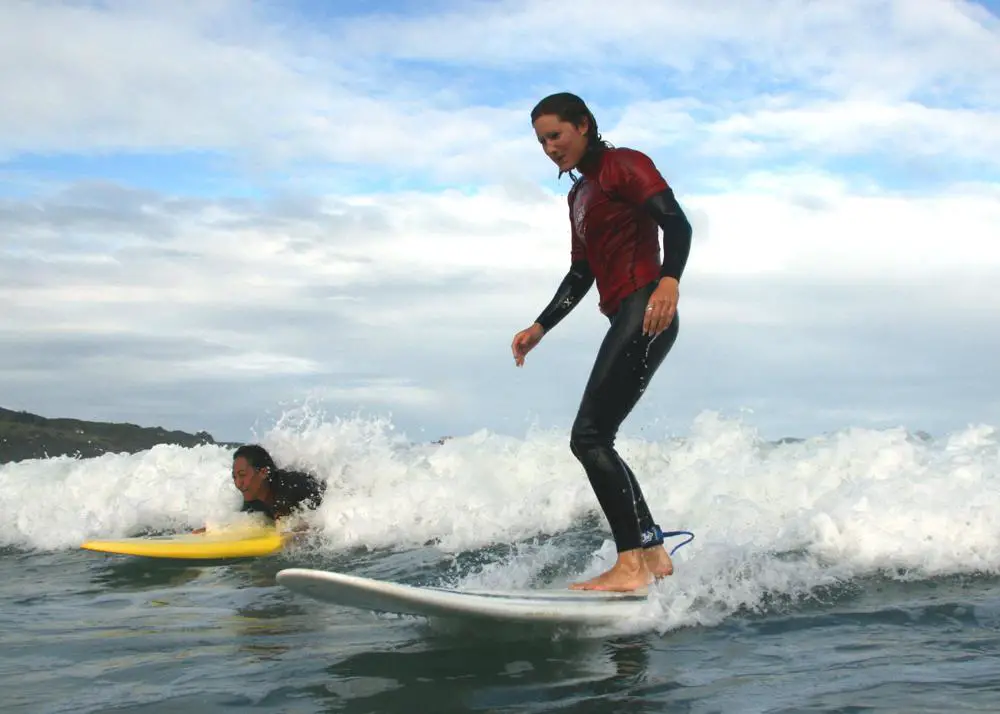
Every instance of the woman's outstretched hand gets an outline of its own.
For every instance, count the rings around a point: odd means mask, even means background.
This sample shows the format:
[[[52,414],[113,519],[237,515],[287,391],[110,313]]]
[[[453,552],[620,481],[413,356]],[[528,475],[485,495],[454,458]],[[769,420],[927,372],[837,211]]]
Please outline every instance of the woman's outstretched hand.
[[[531,326],[517,333],[514,337],[512,343],[512,350],[516,366],[521,367],[523,365],[526,354],[537,345],[544,335],[544,329],[537,323],[533,323]]]

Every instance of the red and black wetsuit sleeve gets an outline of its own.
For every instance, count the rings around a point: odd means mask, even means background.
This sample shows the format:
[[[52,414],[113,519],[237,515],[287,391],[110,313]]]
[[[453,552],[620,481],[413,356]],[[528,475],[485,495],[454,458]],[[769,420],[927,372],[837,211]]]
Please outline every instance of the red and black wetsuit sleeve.
[[[574,185],[567,197],[570,211],[571,241],[571,265],[556,291],[552,299],[535,320],[547,332],[561,321],[575,307],[591,288],[596,280],[588,262],[584,244],[577,232],[572,216],[575,191],[578,185]]]
[[[547,332],[569,314],[586,294],[594,283],[595,279],[587,260],[585,258],[572,261],[570,268],[557,289],[555,294],[550,302],[538,316],[536,321]]]
[[[669,187],[652,196],[645,202],[644,207],[662,229],[663,233],[663,259],[660,273],[661,277],[671,277],[680,281],[689,256],[693,229]]]
[[[692,235],[692,228],[671,189],[650,158],[641,152],[629,149],[618,149],[614,155],[613,170],[609,172],[609,179],[615,193],[632,205],[640,206],[653,218],[663,231],[663,258],[660,276],[681,279],[689,255]]]

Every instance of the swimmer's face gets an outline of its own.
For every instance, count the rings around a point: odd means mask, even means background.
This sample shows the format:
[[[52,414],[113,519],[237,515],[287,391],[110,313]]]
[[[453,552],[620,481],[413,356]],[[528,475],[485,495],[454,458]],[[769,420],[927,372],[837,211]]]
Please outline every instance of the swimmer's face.
[[[240,456],[233,461],[232,472],[234,485],[243,495],[244,501],[249,502],[260,497],[267,475],[267,468],[254,469],[245,457]]]
[[[542,115],[532,123],[538,140],[547,156],[559,167],[560,171],[568,171],[576,167],[585,153],[587,145],[587,139],[586,132],[588,128],[586,118],[580,128],[569,122],[563,121],[556,115]]]

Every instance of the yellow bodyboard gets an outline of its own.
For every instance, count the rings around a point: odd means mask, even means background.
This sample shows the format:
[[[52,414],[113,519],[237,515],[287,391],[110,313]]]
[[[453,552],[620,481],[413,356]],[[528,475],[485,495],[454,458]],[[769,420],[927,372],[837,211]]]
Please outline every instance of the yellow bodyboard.
[[[256,526],[252,527],[233,527],[200,534],[180,534],[160,536],[138,537],[110,540],[89,540],[81,544],[81,548],[98,552],[158,558],[179,559],[217,559],[259,557],[279,552],[285,543],[282,532],[274,526]]]

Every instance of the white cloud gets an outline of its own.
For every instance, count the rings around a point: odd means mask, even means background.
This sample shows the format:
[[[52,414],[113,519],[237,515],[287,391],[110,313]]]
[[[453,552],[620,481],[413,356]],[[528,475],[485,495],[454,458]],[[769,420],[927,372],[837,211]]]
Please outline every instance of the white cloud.
[[[711,273],[778,274],[840,278],[844,280],[918,277],[971,266],[987,269],[1000,268],[1000,245],[990,237],[1000,218],[1000,192],[992,185],[973,192],[967,187],[930,196],[878,193],[869,185],[853,192],[848,182],[821,175],[752,174],[716,196],[692,197],[691,204],[709,219],[699,225],[706,242],[692,257],[692,269]]]
[[[170,382],[175,393],[158,399],[199,422],[216,407],[203,405],[206,379],[229,391],[218,408],[259,415],[262,401],[320,396],[339,409],[390,409],[408,424],[455,434],[464,423],[518,429],[531,414],[565,423],[574,408],[604,327],[593,293],[530,357],[525,370],[513,370],[508,341],[549,300],[568,262],[565,200],[541,193],[532,202],[497,188],[471,194],[385,196],[380,202],[327,196],[283,223],[283,207],[204,201],[177,206],[168,199],[144,196],[147,210],[163,217],[162,236],[144,241],[113,215],[116,204],[125,216],[134,210],[120,194],[96,225],[81,188],[71,192],[78,215],[56,195],[40,205],[42,215],[59,218],[35,227],[52,235],[46,251],[23,256],[3,277],[1,330],[23,346],[9,355],[0,391],[12,395],[73,394],[87,381],[123,409],[136,394]],[[926,198],[854,193],[831,176],[752,176],[722,195],[691,196],[692,213],[708,218],[699,225],[682,292],[682,336],[639,419],[660,413],[664,403],[679,405],[670,418],[690,418],[698,405],[734,408],[761,400],[822,398],[833,416],[853,380],[908,380],[903,361],[917,355],[918,366],[960,347],[931,345],[925,358],[903,346],[923,339],[928,329],[948,335],[981,330],[1000,315],[1000,298],[992,287],[1000,277],[1000,256],[990,239],[1000,208],[994,189]],[[60,260],[59,235],[73,236],[73,261]],[[19,201],[9,201],[5,233],[16,233]],[[58,354],[61,368],[33,364],[32,354]],[[781,397],[781,381],[799,379],[796,397]],[[893,376],[884,370],[887,359],[903,372]],[[825,391],[840,379],[841,394]]]
[[[191,14],[165,11],[154,3],[106,8],[76,4],[6,4],[0,11],[0,64],[19,68],[0,77],[0,156],[35,151],[101,152],[110,150],[197,151],[239,152],[240,162],[252,167],[302,159],[417,166],[447,176],[458,170],[475,174],[507,161],[512,147],[491,144],[498,126],[527,125],[521,111],[476,106],[457,112],[409,100],[399,92],[373,92],[325,47],[318,56],[305,55],[309,40],[265,26],[257,10],[245,3],[215,3]],[[472,163],[458,153],[471,143],[486,149],[487,155]]]
[[[848,414],[912,415],[923,423],[945,424],[990,413],[977,384],[1000,311],[1000,252],[992,235],[1000,220],[999,157],[1000,28],[995,17],[970,3],[918,1],[638,3],[613,14],[594,0],[573,5],[522,1],[456,5],[456,11],[323,22],[277,14],[277,7],[219,1],[182,9],[168,4],[7,3],[0,11],[0,62],[19,69],[0,76],[0,155],[38,154],[37,163],[12,166],[17,192],[0,200],[0,332],[13,348],[0,354],[0,393],[22,408],[139,420],[153,412],[240,438],[245,424],[279,403],[319,394],[339,408],[391,409],[403,423],[452,434],[485,425],[518,430],[532,417],[568,426],[605,325],[593,295],[515,371],[508,342],[548,302],[569,260],[566,182],[554,193],[541,183],[556,173],[531,136],[527,111],[552,89],[575,89],[591,101],[608,139],[650,152],[675,187],[695,225],[695,241],[682,292],[682,338],[636,414],[638,422],[667,414],[678,429],[701,409],[764,405],[777,429],[830,424]],[[46,153],[122,157],[129,151],[163,152],[149,178],[177,188],[177,196],[108,179],[70,180]],[[186,152],[224,152],[233,163],[211,165],[203,197],[188,196]],[[936,172],[937,188],[915,176],[904,191],[889,176],[919,161]],[[236,178],[252,192],[239,200],[228,181]],[[278,180],[285,193],[261,199]]]
[[[177,361],[177,371],[190,370],[203,378],[211,378],[227,380],[252,375],[259,377],[276,377],[280,375],[305,375],[325,372],[323,366],[313,360],[300,358],[293,356],[250,351],[235,355],[217,355],[210,357]],[[163,377],[158,374],[153,377]]]
[[[989,12],[971,2],[931,0],[851,0],[835,3],[818,3],[805,0],[733,0],[706,5],[695,0],[634,0],[613,13],[599,0],[576,1],[570,14],[558,0],[512,1],[463,5],[454,11],[428,16],[397,18],[381,16],[345,23],[336,41],[353,52],[398,58],[496,66],[551,67],[555,74],[574,64],[672,68],[693,78],[727,76],[755,84],[805,79],[824,91],[904,97],[915,91],[983,83],[997,87],[996,67],[1000,67],[1000,24]]]
[[[401,378],[380,378],[369,380],[366,384],[340,387],[324,387],[314,391],[313,396],[350,406],[354,403],[366,405],[374,405],[380,408],[391,407],[399,405],[422,408],[446,406],[446,402],[442,394],[434,390],[414,385]]]
[[[327,27],[282,16],[280,25],[261,7],[221,1],[184,13],[149,4],[102,7],[73,4],[7,4],[0,12],[0,62],[19,69],[0,78],[0,155],[29,151],[230,151],[248,169],[300,160],[382,165],[398,172],[419,169],[438,179],[488,182],[497,177],[546,175],[528,127],[527,110],[541,95],[588,63],[601,66],[610,87],[619,82],[635,105],[621,128],[622,137],[653,144],[701,141],[706,151],[739,156],[792,149],[855,151],[894,143],[906,150],[988,154],[997,144],[996,97],[1000,91],[1000,22],[979,7],[963,2],[860,0],[833,5],[792,0],[782,2],[742,1],[703,7],[695,2],[636,2],[629,12],[610,13],[595,0],[578,3],[554,33],[550,18],[563,6],[540,0],[468,5],[438,15],[345,19]],[[464,82],[450,89],[445,74],[433,75],[438,85],[407,84],[407,68],[393,66],[393,59],[443,63],[437,72],[464,71],[490,63],[504,67],[491,101],[466,101],[462,92],[487,89]],[[665,116],[656,113],[665,79],[689,90]],[[602,92],[590,98],[608,127],[620,112]],[[551,67],[552,79],[524,81],[515,70]],[[709,128],[682,107],[713,105]],[[681,73],[664,78],[657,73],[663,65]],[[959,91],[958,104],[975,104],[962,110],[948,108]]]
[[[837,102],[820,102],[785,110],[760,109],[746,113],[733,114],[707,127],[708,143],[721,143],[724,152],[728,141],[755,142],[757,153],[775,152],[785,154],[806,149],[826,154],[894,154],[901,151],[909,155],[983,160],[996,166],[1000,152],[1000,112],[934,108],[911,102],[892,103],[868,100],[848,100]]]

